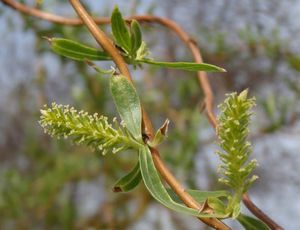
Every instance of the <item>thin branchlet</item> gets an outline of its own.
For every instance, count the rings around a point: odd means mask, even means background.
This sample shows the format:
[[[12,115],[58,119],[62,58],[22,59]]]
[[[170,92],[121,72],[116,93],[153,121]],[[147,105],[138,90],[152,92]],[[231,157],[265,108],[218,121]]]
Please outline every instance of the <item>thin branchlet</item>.
[[[108,152],[116,153],[131,148],[138,149],[140,145],[126,130],[126,127],[121,127],[115,119],[113,121],[113,125],[108,123],[107,117],[98,115],[97,113],[90,115],[86,112],[82,111],[78,111],[67,105],[57,105],[56,103],[52,103],[51,107],[45,106],[41,111],[40,124],[44,129],[45,133],[58,138],[72,138],[73,141],[78,144],[85,144],[91,147],[97,151],[101,151],[104,155]]]

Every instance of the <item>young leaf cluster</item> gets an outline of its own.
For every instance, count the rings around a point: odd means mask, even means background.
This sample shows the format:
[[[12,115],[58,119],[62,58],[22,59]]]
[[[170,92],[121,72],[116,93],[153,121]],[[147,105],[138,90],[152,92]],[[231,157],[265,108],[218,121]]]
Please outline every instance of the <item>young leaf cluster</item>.
[[[139,24],[136,20],[131,20],[129,31],[126,25],[126,23],[121,14],[118,8],[119,7],[115,7],[111,17],[112,31],[116,45],[121,49],[123,53],[130,63],[135,64],[135,60],[140,60],[149,54],[148,48],[143,40],[142,42],[142,33]]]
[[[229,209],[233,210],[235,216],[237,216],[239,212],[239,204],[243,193],[247,191],[252,182],[258,177],[254,175],[251,178],[250,175],[257,165],[257,161],[254,159],[249,162],[247,162],[252,150],[251,144],[246,140],[249,132],[248,128],[251,114],[250,110],[254,105],[255,103],[253,98],[247,98],[248,91],[245,90],[239,94],[235,93],[229,94],[225,101],[218,107],[222,110],[218,118],[219,123],[218,132],[219,144],[222,150],[217,152],[222,162],[219,169],[220,173],[224,176],[218,180],[230,187],[235,193],[229,204]]]
[[[72,107],[59,105],[52,103],[51,107],[46,106],[41,111],[40,123],[46,133],[52,136],[58,137],[71,138],[76,143],[81,144],[85,144],[92,147],[97,151],[102,151],[103,155],[109,152],[116,153],[131,148],[138,149],[140,144],[131,136],[124,124],[122,125],[125,127],[121,127],[114,117],[114,125],[108,123],[108,117],[100,116],[96,113],[90,116],[87,112],[79,111],[79,112]]]
[[[115,46],[119,49],[121,54],[126,62],[136,67],[146,64],[158,67],[178,69],[189,71],[225,72],[225,69],[206,63],[182,62],[168,62],[156,61],[148,57],[150,53],[145,42],[142,39],[142,34],[139,23],[135,20],[127,21],[124,20],[118,8],[116,7],[113,12],[111,18],[111,25],[113,38]],[[95,68],[96,65],[91,62],[93,60],[106,61],[112,58],[105,51],[93,48],[72,40],[60,38],[46,38],[50,43],[52,50],[58,54],[78,61],[87,61]],[[102,70],[99,72],[106,72]]]

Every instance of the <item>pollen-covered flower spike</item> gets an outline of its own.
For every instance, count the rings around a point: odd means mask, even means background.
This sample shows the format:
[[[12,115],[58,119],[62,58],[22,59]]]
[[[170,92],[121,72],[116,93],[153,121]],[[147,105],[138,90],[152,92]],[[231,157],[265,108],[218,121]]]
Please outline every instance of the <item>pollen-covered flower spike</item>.
[[[58,105],[53,102],[50,108],[46,105],[44,107],[41,111],[40,124],[44,129],[45,133],[58,138],[62,137],[66,138],[71,137],[74,142],[79,144],[82,143],[92,147],[96,150],[101,151],[104,155],[108,152],[116,153],[129,148],[139,148],[139,143],[132,138],[126,128],[127,127],[120,127],[116,119],[112,120],[114,125],[109,124],[107,117],[98,115],[97,113],[90,115],[86,112],[80,110],[79,112],[72,107],[71,108],[67,105]]]
[[[255,98],[247,98],[248,94],[248,90],[245,90],[239,94],[235,93],[229,94],[224,102],[219,107],[221,111],[218,117],[219,124],[218,129],[219,146],[221,147],[222,151],[217,152],[221,160],[221,164],[219,167],[219,172],[223,177],[218,180],[223,183],[232,188],[235,194],[232,200],[233,203],[239,203],[242,197],[242,194],[247,191],[252,182],[258,177],[250,175],[257,165],[257,161],[255,159],[248,162],[248,158],[252,151],[252,145],[246,140],[250,129],[248,129],[251,113],[252,115],[251,109],[255,104]]]

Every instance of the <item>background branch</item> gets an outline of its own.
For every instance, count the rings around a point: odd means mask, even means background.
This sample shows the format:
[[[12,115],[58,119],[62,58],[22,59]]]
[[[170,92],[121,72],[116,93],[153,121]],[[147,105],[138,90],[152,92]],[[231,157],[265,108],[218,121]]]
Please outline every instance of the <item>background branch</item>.
[[[258,218],[264,221],[268,226],[269,227],[273,230],[283,230],[283,228],[274,221],[262,211],[252,202],[248,194],[246,192],[243,196],[243,202],[248,209]]]

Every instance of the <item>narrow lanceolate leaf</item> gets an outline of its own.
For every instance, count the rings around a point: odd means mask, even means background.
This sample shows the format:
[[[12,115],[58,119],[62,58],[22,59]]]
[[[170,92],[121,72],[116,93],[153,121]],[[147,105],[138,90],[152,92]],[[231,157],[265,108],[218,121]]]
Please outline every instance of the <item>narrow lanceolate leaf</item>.
[[[136,166],[126,175],[119,179],[114,186],[113,191],[116,192],[126,192],[130,191],[136,187],[138,185],[142,178],[141,176],[139,162],[137,162]]]
[[[159,202],[172,210],[182,213],[199,217],[220,217],[216,214],[206,214],[202,213],[195,209],[189,208],[181,204],[174,201],[170,196],[166,189],[163,185],[158,174],[151,156],[151,153],[148,147],[145,146],[140,149],[139,154],[139,158],[141,174],[146,187],[152,196]]]
[[[188,193],[196,200],[201,203],[206,201],[209,198],[216,198],[223,197],[227,197],[231,194],[229,192],[225,190],[211,191],[192,190],[187,190]]]
[[[132,54],[136,54],[137,51],[140,47],[142,43],[142,35],[140,27],[137,21],[136,20],[132,20],[130,28],[131,36],[131,52]]]
[[[269,229],[266,224],[265,224],[261,221],[255,218],[242,214],[240,214],[237,219],[241,225],[246,229],[244,230],[269,230]]]
[[[115,39],[115,41],[117,44],[119,46],[125,50],[125,51],[129,52],[131,47],[131,40],[129,32],[126,26],[126,24],[122,17],[122,16],[118,8],[119,7],[115,7],[111,17],[111,22],[112,32]]]
[[[111,60],[111,58],[103,51],[98,50],[82,44],[75,41],[61,38],[50,38],[48,39],[51,45],[52,50],[56,53],[65,57],[72,59],[81,61],[88,60]]]
[[[121,118],[125,123],[126,127],[129,131],[136,139],[141,140],[142,135],[141,134],[141,126],[142,118],[140,101],[137,93],[131,82],[130,82],[122,75],[112,75],[110,78],[110,87],[113,98],[118,111]]]
[[[144,63],[160,67],[170,68],[175,69],[179,69],[189,71],[197,71],[216,72],[226,72],[226,70],[224,69],[211,64],[202,63],[184,62],[161,62],[155,61],[148,59],[142,59],[137,62]]]

